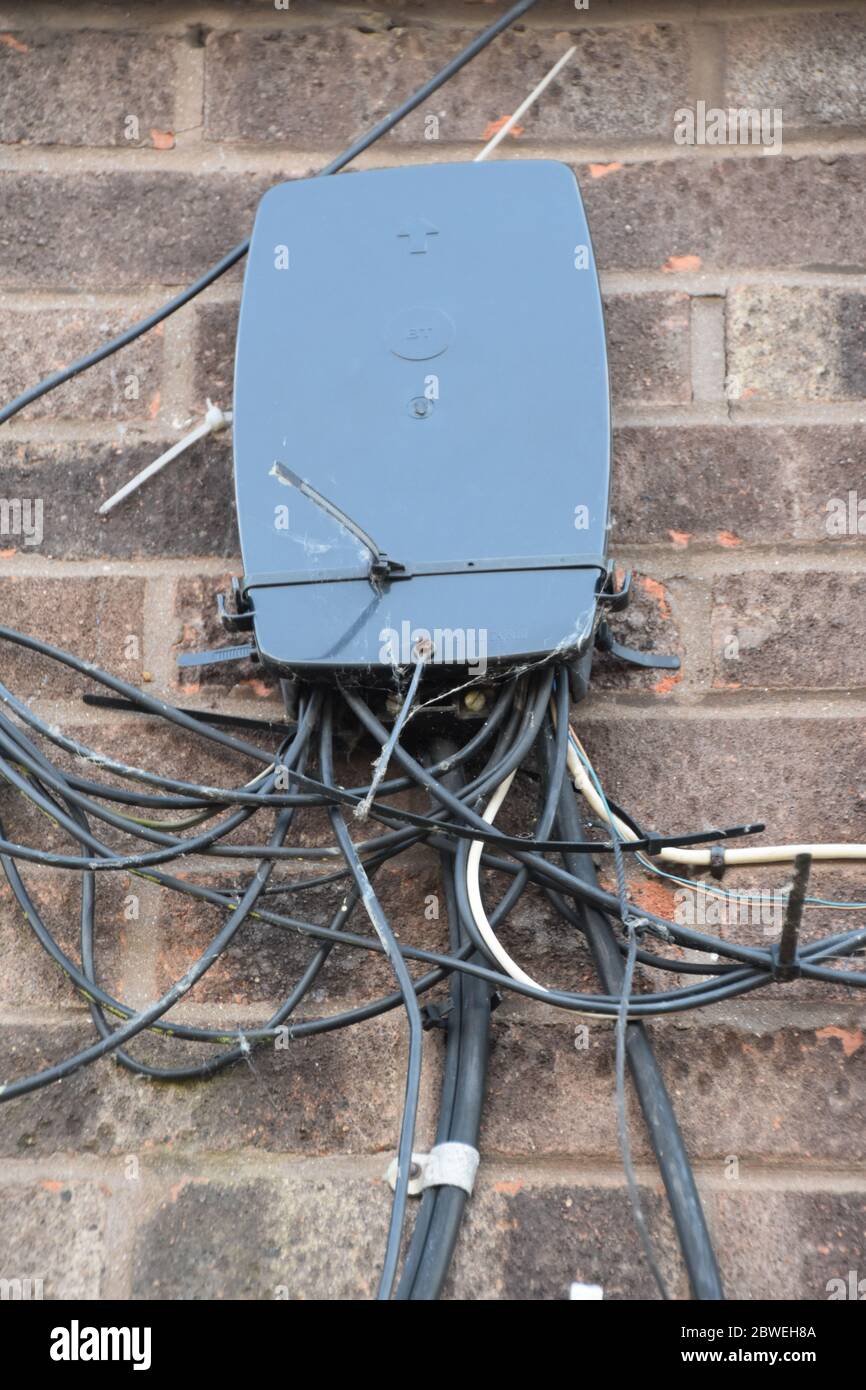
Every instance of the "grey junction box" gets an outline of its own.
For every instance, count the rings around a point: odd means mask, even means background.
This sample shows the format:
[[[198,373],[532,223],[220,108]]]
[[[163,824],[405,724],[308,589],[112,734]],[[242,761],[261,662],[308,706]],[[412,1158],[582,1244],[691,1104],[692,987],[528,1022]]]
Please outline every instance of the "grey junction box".
[[[610,460],[609,396],[601,297],[584,210],[574,173],[557,161],[517,160],[401,168],[284,183],[264,194],[256,217],[240,312],[234,399],[235,482],[244,571],[241,594],[262,660],[282,671],[311,678],[332,673],[374,681],[395,664],[409,663],[415,642],[426,638],[436,661],[449,671],[484,656],[489,667],[507,667],[557,654],[577,658],[591,650],[598,593],[606,578]],[[353,530],[319,504],[324,497],[358,526]],[[318,500],[296,486],[302,481],[321,496]],[[384,552],[377,573],[372,550]]]

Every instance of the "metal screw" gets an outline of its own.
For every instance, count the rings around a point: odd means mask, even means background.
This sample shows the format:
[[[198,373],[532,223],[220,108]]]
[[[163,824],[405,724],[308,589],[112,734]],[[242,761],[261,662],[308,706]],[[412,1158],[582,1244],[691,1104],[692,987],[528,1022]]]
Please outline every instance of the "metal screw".
[[[414,398],[410,403],[410,413],[417,418],[427,418],[432,412],[432,402],[426,397],[423,396]]]

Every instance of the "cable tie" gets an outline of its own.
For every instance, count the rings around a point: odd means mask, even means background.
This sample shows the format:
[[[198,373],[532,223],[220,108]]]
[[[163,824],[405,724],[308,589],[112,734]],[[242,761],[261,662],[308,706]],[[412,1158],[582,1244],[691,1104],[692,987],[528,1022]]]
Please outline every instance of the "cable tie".
[[[114,494],[99,506],[98,514],[105,515],[112,511],[116,506],[174,459],[201,439],[212,433],[225,429],[232,422],[233,414],[232,410],[224,411],[207,399],[207,408],[204,418],[200,423],[126,483]]]
[[[715,844],[710,847],[709,854],[709,865],[711,875],[717,880],[722,880],[726,866],[725,855],[725,847],[719,844]]]
[[[780,941],[771,949],[772,975],[773,979],[780,982],[788,982],[802,976],[802,966],[798,951],[800,927],[811,868],[811,854],[797,854],[794,862],[795,870],[790,893],[787,901]]]
[[[448,1026],[448,1018],[454,1007],[452,999],[442,1002],[432,1001],[421,1008],[422,1026],[425,1031],[435,1028],[447,1030]]]

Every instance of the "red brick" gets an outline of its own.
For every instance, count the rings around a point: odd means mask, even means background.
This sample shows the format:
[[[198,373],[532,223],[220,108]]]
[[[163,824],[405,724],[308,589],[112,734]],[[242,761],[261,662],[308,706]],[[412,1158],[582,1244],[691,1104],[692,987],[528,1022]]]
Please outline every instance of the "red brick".
[[[821,13],[820,18],[807,14],[754,18],[743,16],[725,27],[726,82],[725,106],[782,107],[785,129],[866,125],[866,62],[866,22],[861,12]]]
[[[117,576],[81,579],[43,579],[30,576],[0,578],[0,593],[11,627],[66,650],[135,683],[140,683],[143,668],[144,584],[140,579]],[[70,668],[10,642],[4,645],[4,680],[17,696],[30,700],[38,696],[56,696],[80,693],[88,684],[87,679]]]
[[[470,41],[479,30],[435,24],[388,26],[374,22],[357,25],[293,27],[266,32],[212,33],[206,49],[206,137],[212,140],[239,141],[288,140],[299,146],[346,144],[400,103]],[[572,31],[523,27],[503,35],[450,83],[397,127],[392,138],[400,142],[427,143],[425,117],[437,116],[439,142],[482,141],[488,123],[510,114],[571,43],[578,52],[522,123],[526,140],[578,141],[599,137],[667,135],[671,130],[672,110],[687,93],[687,48],[684,32],[667,23],[589,30],[578,21]],[[639,83],[623,84],[622,71],[640,72]]]
[[[91,288],[103,291],[142,285],[182,285],[198,276],[250,233],[256,201],[274,180],[248,174],[190,174],[170,171],[158,172],[111,171],[70,174],[7,172],[0,174],[4,213],[0,249],[0,284],[15,288]]]
[[[174,45],[169,39],[153,35],[107,32],[34,31],[16,28],[8,40],[0,45],[0,142],[79,146],[152,145],[151,130],[174,130]],[[135,117],[137,129],[128,122]]]
[[[0,346],[0,400],[8,401],[37,381],[113,337],[147,312],[146,306],[132,303],[128,309],[50,309],[29,311],[5,310],[6,336]],[[164,331],[162,326],[91,370],[43,397],[20,415],[20,421],[45,416],[55,419],[81,419],[101,421],[108,425],[118,420],[146,420],[158,414],[161,399]]]
[[[859,264],[858,214],[866,186],[866,156],[838,155],[710,160],[696,156],[623,165],[620,169],[578,168],[598,260],[602,269],[660,269],[682,255],[697,256],[704,268],[796,268],[818,264],[841,268]],[[53,286],[110,289],[144,285],[185,283],[206,269],[249,233],[258,197],[277,179],[248,174],[213,174],[106,172],[70,175],[9,172],[2,174],[5,215],[0,254],[0,285],[15,287]],[[814,206],[823,208],[820,220],[813,216]]]
[[[692,1159],[716,1163],[721,1177],[725,1157],[736,1154],[742,1164],[758,1159],[859,1162],[866,1153],[859,1120],[866,1095],[866,1043],[861,1030],[824,1028],[751,1033],[726,1027],[678,1024],[670,1019],[652,1025],[653,1042]],[[481,1136],[481,1151],[490,1155],[573,1155],[597,1160],[617,1153],[613,1034],[609,1025],[575,1016],[574,1021],[553,1024],[510,1019],[500,1011],[494,1018],[490,1083]],[[649,1159],[652,1149],[635,1104],[633,1141],[636,1154]],[[587,1047],[579,1051],[575,1045],[577,1025],[588,1025]]]
[[[727,311],[727,362],[734,399],[745,402],[753,400],[848,400],[866,397],[866,295],[853,291],[752,286],[735,289],[729,296]]]
[[[691,400],[690,362],[689,295],[681,294],[650,294],[610,294],[605,300],[608,358],[613,405],[631,402],[660,403],[681,403]]]
[[[866,576],[842,572],[774,573],[748,571],[745,575],[724,575],[713,586],[713,681],[715,685],[771,689],[797,688],[830,690],[866,686],[866,658],[861,641],[863,604],[866,600]]]
[[[35,936],[4,877],[0,885],[0,1000],[5,1008],[82,1008],[86,1006],[63,970],[49,956]],[[95,939],[98,984],[121,999],[126,987],[122,960],[124,946],[134,925],[125,919],[129,893],[136,891],[127,875],[104,875],[98,888]],[[37,874],[25,872],[25,882],[45,923],[74,964],[80,965],[79,928],[80,902],[79,882],[70,875],[48,871]]]
[[[849,268],[863,263],[862,245],[855,230],[866,191],[866,157],[852,155],[743,157],[709,160],[695,153],[675,160],[606,166],[578,170],[598,262],[603,269],[660,269],[673,265],[671,257],[696,256],[702,269],[766,268],[772,270],[815,266]]]
[[[683,600],[687,606],[690,598],[681,584],[673,588],[648,575],[638,573],[633,575],[631,600],[623,613],[610,615],[609,624],[614,636],[625,645],[647,652],[684,657],[681,629]],[[663,695],[675,688],[683,678],[683,670],[674,672],[656,669],[640,670],[608,654],[596,652],[593,663],[591,683],[594,690],[653,690]],[[689,675],[693,679],[695,675],[694,663],[689,660]]]
[[[238,549],[231,470],[230,441],[224,436],[208,436],[105,517],[98,516],[97,507],[180,436],[174,433],[171,438],[130,444],[37,442],[25,444],[0,443],[0,495],[7,498],[44,498],[44,535],[39,550],[40,557],[67,559],[123,559],[148,556],[235,555]],[[15,544],[15,537],[0,537],[0,543],[7,548]]]
[[[694,831],[708,825],[732,826],[760,820],[768,829],[755,843],[773,844],[803,841],[866,841],[866,779],[862,770],[866,723],[861,718],[808,718],[798,714],[749,716],[714,711],[705,716],[633,718],[617,712],[617,717],[574,720],[609,794],[648,828],[673,833]]]
[[[0,1151],[6,1155],[90,1152],[105,1155],[158,1153],[165,1149],[199,1155],[253,1150],[277,1153],[384,1153],[397,1144],[404,1086],[405,1060],[405,1017],[398,1014],[316,1037],[296,1040],[280,1051],[269,1045],[253,1051],[248,1062],[242,1062],[199,1085],[151,1086],[109,1062],[93,1064],[61,1082],[0,1107]],[[50,1025],[3,1029],[1,1075],[4,1081],[34,1073],[90,1044],[95,1030]],[[153,1036],[137,1039],[130,1049],[135,1056],[158,1066],[195,1065],[211,1054],[201,1046]],[[237,1028],[237,1021],[212,1018],[212,1026]]]
[[[800,460],[806,472],[817,454],[834,458],[840,435],[832,430],[794,430],[784,427],[684,425],[621,427],[614,433],[613,497],[613,541],[628,544],[667,542],[677,547],[695,543],[728,544],[739,541],[779,541],[794,536],[797,523],[799,490],[791,466]]]
[[[4,1229],[3,1278],[41,1280],[41,1295],[31,1292],[31,1298],[40,1297],[46,1300],[95,1300],[105,1296],[104,1278],[112,1255],[109,1233],[111,1197],[108,1188],[96,1182],[64,1180],[46,1177],[27,1184],[6,1183],[0,1190],[0,1217]]]

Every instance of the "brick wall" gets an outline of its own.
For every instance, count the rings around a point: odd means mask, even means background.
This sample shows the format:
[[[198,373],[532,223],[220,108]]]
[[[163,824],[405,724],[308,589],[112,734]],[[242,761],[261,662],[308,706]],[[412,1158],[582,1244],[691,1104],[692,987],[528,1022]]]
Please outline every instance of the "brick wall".
[[[568,160],[581,178],[607,299],[616,437],[615,553],[638,571],[638,603],[619,623],[623,639],[683,653],[681,677],[624,674],[605,664],[577,719],[614,795],[644,820],[675,830],[710,821],[767,820],[771,839],[866,839],[866,646],[863,635],[866,547],[856,532],[828,534],[828,500],[866,491],[866,16],[860,3],[703,3],[542,0],[530,22],[503,39],[360,163],[367,165],[470,158],[489,123],[510,112],[571,38],[579,52],[508,151]],[[274,180],[307,175],[456,50],[492,13],[485,3],[391,3],[383,11],[339,3],[61,3],[0,4],[0,397],[5,398],[160,302],[246,234],[258,196]],[[2,1275],[43,1277],[47,1297],[368,1297],[375,1286],[388,1203],[381,1177],[396,1138],[406,1037],[399,1016],[271,1053],[199,1087],[149,1085],[106,1062],[0,1112]],[[45,499],[43,544],[0,537],[0,589],[7,618],[154,689],[260,713],[273,698],[252,670],[178,687],[176,652],[211,639],[213,591],[237,566],[227,442],[202,445],[105,522],[95,505],[202,413],[206,394],[230,404],[232,334],[241,281],[235,273],[151,335],[0,430],[0,495]],[[824,1298],[827,1279],[866,1269],[863,1006],[856,997],[801,983],[652,1027],[692,1155],[732,1296]],[[608,1297],[642,1297],[652,1290],[633,1230],[615,1142],[611,1032],[599,1023],[579,1051],[574,1020],[512,998],[497,1011],[482,1173],[449,1289],[453,1298],[563,1298],[572,1279],[603,1282]],[[19,1075],[71,1050],[89,1033],[85,1012],[29,935],[5,887],[0,890],[0,1074]],[[215,926],[214,916],[118,879],[99,892],[105,983],[141,1004],[185,969]],[[184,1016],[220,1026],[264,1018],[305,959],[302,947],[255,929],[186,1002]],[[82,707],[79,681],[5,651],[3,678],[53,720],[147,765],[189,759],[183,745],[133,719]],[[783,110],[783,149],[676,144],[673,113],[694,102]],[[590,982],[584,951],[530,894],[507,932],[512,951],[543,979]],[[386,906],[405,940],[428,941],[439,927],[423,919],[435,871],[422,853],[381,875]],[[331,1011],[384,985],[382,969],[337,958],[306,1012]],[[669,1280],[685,1292],[658,1180],[637,1126],[639,1167]],[[34,869],[27,876],[62,940],[74,950],[77,904],[71,888]],[[857,867],[816,872],[818,892],[862,901],[864,873]],[[430,1139],[442,1038],[428,1034],[421,1140]],[[0,814],[22,838],[45,830],[0,792]],[[730,877],[736,887],[771,887],[785,876],[768,869]],[[858,920],[825,912],[808,917],[810,934]],[[670,912],[673,894],[658,882],[635,891]],[[429,114],[439,117],[439,140],[424,139]],[[726,926],[745,939],[762,928]]]

